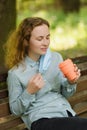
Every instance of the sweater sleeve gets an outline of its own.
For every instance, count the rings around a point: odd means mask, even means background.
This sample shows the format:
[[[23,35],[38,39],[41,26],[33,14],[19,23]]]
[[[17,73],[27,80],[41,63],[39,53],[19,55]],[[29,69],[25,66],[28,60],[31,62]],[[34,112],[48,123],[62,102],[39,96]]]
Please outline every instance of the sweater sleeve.
[[[61,87],[61,91],[62,95],[63,95],[67,98],[73,95],[76,91],[76,84],[70,84],[67,80],[66,78],[66,80],[62,82]]]
[[[32,95],[28,93],[26,89],[24,90],[21,84],[19,79],[18,78],[15,73],[11,72],[8,72],[7,84],[8,86],[9,98],[9,102],[10,108],[12,113],[16,115],[21,115],[25,113],[25,111],[26,113],[28,109],[31,103],[31,102],[35,100],[35,95]]]

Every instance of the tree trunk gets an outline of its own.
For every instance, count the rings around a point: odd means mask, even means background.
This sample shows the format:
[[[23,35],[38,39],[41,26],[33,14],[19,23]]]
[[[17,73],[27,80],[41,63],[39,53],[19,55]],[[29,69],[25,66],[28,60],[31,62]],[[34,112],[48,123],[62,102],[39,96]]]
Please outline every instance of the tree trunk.
[[[4,55],[3,46],[7,39],[8,35],[10,32],[11,31],[16,27],[16,0],[0,0],[0,71],[2,67],[4,71],[4,66],[5,68],[4,63]]]
[[[64,11],[64,12],[68,13],[69,12],[79,12],[80,6],[80,0],[59,0],[61,6]]]

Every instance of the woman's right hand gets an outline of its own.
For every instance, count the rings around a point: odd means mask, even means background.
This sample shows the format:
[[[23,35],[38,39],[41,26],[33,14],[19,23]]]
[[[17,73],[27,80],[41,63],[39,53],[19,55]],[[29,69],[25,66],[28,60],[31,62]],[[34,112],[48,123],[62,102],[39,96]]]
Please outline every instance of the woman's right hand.
[[[38,74],[34,75],[30,80],[27,87],[27,91],[31,94],[33,94],[40,90],[42,87],[43,89],[44,84],[45,84],[42,76],[39,72]]]

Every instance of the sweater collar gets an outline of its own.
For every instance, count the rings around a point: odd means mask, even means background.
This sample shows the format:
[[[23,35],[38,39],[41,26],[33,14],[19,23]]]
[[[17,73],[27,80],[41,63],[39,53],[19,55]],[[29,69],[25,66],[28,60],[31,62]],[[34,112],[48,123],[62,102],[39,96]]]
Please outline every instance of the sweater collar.
[[[36,66],[34,65],[39,65],[39,61],[35,61],[30,58],[31,57],[27,56],[25,58],[25,62],[26,64],[31,66],[32,67]]]

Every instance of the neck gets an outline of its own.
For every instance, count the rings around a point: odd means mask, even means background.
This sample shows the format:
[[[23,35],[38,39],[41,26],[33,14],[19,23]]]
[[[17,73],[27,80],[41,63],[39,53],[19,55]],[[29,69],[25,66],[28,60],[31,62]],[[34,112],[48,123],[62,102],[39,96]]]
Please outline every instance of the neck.
[[[37,61],[39,60],[40,56],[41,55],[36,55],[28,54],[28,55],[32,60]]]

